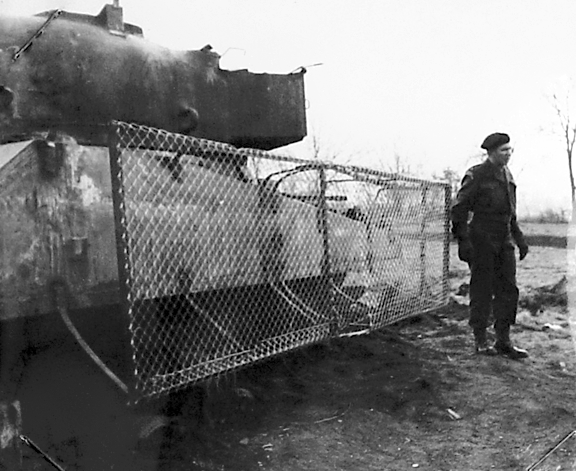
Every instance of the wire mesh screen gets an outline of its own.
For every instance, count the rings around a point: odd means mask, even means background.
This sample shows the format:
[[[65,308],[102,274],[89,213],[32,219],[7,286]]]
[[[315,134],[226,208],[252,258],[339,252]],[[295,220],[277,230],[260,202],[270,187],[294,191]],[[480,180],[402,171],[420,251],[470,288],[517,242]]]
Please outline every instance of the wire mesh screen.
[[[326,198],[329,205],[359,223],[354,227],[354,234],[346,233],[336,220],[331,220],[329,238],[332,254],[332,267],[337,268],[339,282],[333,289],[344,308],[341,314],[351,326],[365,325],[371,329],[378,328],[404,318],[430,310],[444,304],[447,296],[448,245],[446,211],[449,196],[446,187],[440,184],[371,172],[366,170],[341,168],[329,172]]]
[[[251,149],[238,149],[228,145],[117,122],[110,148],[120,272],[130,323],[137,391],[140,396],[154,396],[326,338],[376,329],[393,322],[447,303],[448,238],[447,215],[447,185],[354,167],[302,160]]]

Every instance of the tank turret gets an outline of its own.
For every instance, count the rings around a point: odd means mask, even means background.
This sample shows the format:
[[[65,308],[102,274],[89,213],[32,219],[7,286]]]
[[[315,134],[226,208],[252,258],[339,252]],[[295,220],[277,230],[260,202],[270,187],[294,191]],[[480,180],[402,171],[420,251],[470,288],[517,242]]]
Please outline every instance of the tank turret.
[[[102,144],[105,137],[102,126],[112,120],[121,120],[227,143],[240,147],[250,147],[268,150],[299,141],[306,135],[303,73],[285,74],[252,73],[246,70],[221,70],[219,63],[220,56],[208,45],[197,51],[175,51],[152,43],[144,39],[141,28],[123,22],[122,9],[117,5],[106,5],[98,16],[82,15],[55,10],[24,18],[0,18],[0,143],[16,141],[37,131],[56,130],[70,134],[83,144]]]

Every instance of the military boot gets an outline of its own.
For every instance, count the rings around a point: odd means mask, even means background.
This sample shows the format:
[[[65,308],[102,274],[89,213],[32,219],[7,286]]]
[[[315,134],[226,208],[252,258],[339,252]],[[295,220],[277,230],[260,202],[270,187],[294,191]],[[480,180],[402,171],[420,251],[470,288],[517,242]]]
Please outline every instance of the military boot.
[[[505,356],[512,359],[521,359],[526,358],[529,356],[527,351],[523,349],[513,346],[510,337],[510,325],[504,326],[497,326],[495,330],[497,339],[494,348],[498,354]]]
[[[491,356],[497,354],[496,350],[490,344],[489,346],[486,333],[486,329],[474,329],[475,345],[475,350],[477,354],[487,355]]]

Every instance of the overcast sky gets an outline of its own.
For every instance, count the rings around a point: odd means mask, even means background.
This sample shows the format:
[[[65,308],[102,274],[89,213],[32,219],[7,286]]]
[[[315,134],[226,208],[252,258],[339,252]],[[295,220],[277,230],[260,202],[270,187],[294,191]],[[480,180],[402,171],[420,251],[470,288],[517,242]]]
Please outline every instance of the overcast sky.
[[[462,174],[480,152],[479,146],[486,134],[497,131],[510,133],[516,150],[510,166],[518,183],[520,213],[537,213],[548,208],[557,210],[569,207],[569,185],[566,156],[561,140],[550,133],[557,127],[547,96],[570,77],[576,77],[576,0],[161,0],[120,0],[125,21],[141,26],[147,39],[174,49],[198,49],[209,43],[222,56],[222,68],[247,68],[256,72],[288,73],[298,67],[321,63],[308,69],[305,79],[310,134],[316,134],[327,150],[339,154],[340,160],[386,169],[393,165],[395,153],[420,176],[429,176],[449,167]],[[0,0],[1,14],[26,15],[55,8],[97,15],[106,1],[95,0]],[[307,158],[307,142],[289,148],[291,153]]]

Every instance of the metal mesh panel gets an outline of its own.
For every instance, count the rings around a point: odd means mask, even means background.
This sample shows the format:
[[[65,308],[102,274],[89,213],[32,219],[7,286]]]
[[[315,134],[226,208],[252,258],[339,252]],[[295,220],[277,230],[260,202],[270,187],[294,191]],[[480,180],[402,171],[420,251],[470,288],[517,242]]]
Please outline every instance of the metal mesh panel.
[[[237,149],[227,145],[123,123],[116,123],[111,152],[115,213],[118,231],[120,272],[129,314],[138,393],[142,396],[154,396],[271,356],[334,336],[370,330],[444,304],[447,299],[447,185],[357,168],[296,159],[250,149]]]
[[[334,201],[334,209],[361,223],[354,226],[353,234],[344,230],[337,220],[331,220],[330,229],[331,252],[333,256],[331,263],[341,276],[341,284],[333,288],[345,306],[342,314],[353,325],[366,325],[371,329],[378,328],[407,317],[433,309],[445,304],[447,293],[448,230],[446,213],[447,203],[447,191],[445,186],[436,183],[399,177],[393,175],[387,176],[364,170],[343,168],[331,173],[332,177],[328,179],[327,201]]]

